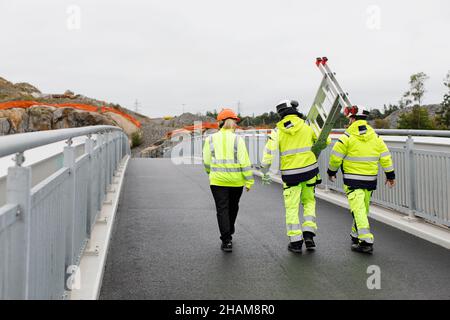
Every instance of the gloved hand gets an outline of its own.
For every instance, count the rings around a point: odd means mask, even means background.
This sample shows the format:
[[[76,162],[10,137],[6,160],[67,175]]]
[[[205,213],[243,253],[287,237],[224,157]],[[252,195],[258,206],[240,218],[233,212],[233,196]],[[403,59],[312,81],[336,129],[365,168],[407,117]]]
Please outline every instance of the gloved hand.
[[[262,178],[262,184],[265,185],[269,185],[272,181],[271,176],[270,178],[269,173],[268,175],[267,173],[263,175]]]

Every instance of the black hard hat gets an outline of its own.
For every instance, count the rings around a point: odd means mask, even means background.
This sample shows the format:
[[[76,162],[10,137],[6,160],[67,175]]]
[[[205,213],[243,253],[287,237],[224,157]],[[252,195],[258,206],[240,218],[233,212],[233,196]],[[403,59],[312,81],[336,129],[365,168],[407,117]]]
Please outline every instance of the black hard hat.
[[[279,113],[279,114],[285,111],[290,108],[297,109],[297,108],[299,105],[299,103],[297,101],[293,100],[283,100],[278,103],[276,107],[277,113]]]

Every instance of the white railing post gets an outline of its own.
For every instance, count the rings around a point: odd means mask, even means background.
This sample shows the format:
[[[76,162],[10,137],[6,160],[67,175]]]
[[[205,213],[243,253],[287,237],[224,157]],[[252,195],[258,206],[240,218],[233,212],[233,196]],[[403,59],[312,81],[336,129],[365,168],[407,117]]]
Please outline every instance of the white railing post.
[[[117,161],[116,166],[116,171],[118,168],[120,163],[121,157],[121,147],[120,149],[121,143],[121,134],[122,133],[118,132],[116,134],[116,157]]]
[[[91,135],[88,135],[85,141],[85,153],[89,155],[88,166],[88,171],[87,178],[88,176],[87,193],[87,224],[86,229],[88,237],[90,237],[91,233],[92,217],[95,216],[93,210],[92,187],[91,183],[93,174],[97,174],[94,171],[94,165],[95,165],[93,157],[94,142],[91,138]]]
[[[76,199],[75,194],[76,179],[75,174],[75,149],[72,145],[72,139],[67,140],[67,146],[64,147],[63,156],[63,166],[69,169],[68,185],[68,189],[66,193],[66,202],[65,215],[66,237],[66,245],[65,264],[66,270],[74,264],[74,226],[75,204]],[[67,272],[66,275],[67,278]]]
[[[102,200],[103,202],[101,190],[102,190],[102,169],[101,171],[102,165],[102,135],[103,134],[99,133],[97,134],[96,145],[97,149],[96,168],[98,176],[98,184],[96,187],[98,191],[97,198],[97,210],[101,210]]]
[[[15,204],[19,205],[17,225],[15,231],[11,236],[11,245],[9,257],[0,257],[0,259],[8,258],[8,277],[5,279],[6,299],[28,299],[29,272],[30,264],[30,232],[31,192],[31,168],[22,166],[24,159],[23,153],[18,153],[15,158],[16,166],[8,168],[6,195],[7,199],[7,203]]]
[[[110,157],[111,151],[111,143],[110,145],[111,139],[111,133],[108,131],[105,135],[105,158],[106,156],[105,165],[105,194],[107,193],[110,183],[111,161],[111,155]]]
[[[406,141],[406,161],[408,169],[409,181],[409,208],[408,219],[415,219],[416,201],[416,172],[414,154],[413,150],[414,148],[414,143],[413,139],[410,134]]]
[[[115,172],[117,158],[116,141],[116,132],[111,132],[112,139],[111,140],[111,154],[112,164],[111,173],[112,177],[114,176],[114,172]],[[112,180],[111,182],[113,182]]]

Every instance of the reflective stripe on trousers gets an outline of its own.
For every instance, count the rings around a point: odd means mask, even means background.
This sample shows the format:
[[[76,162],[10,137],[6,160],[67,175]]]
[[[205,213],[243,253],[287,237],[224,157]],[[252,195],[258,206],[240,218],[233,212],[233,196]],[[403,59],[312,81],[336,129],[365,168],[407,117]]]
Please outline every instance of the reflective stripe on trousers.
[[[301,233],[300,235],[292,236],[288,237],[290,238],[290,242],[295,242],[303,240],[303,237]]]

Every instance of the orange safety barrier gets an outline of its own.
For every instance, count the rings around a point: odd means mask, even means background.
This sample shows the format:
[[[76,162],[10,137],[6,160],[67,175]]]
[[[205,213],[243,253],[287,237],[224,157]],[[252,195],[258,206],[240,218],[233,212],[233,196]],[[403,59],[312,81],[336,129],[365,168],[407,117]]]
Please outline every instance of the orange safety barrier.
[[[130,115],[114,108],[102,106],[103,107],[98,107],[90,105],[85,104],[73,103],[60,103],[54,104],[42,102],[32,101],[12,101],[0,103],[0,110],[3,110],[15,108],[28,108],[32,106],[39,105],[45,105],[60,108],[65,107],[69,107],[80,110],[91,112],[97,112],[102,113],[109,112],[117,114],[125,118],[130,121],[135,125],[140,128],[142,124],[136,119]]]
[[[203,131],[207,129],[218,129],[218,123],[203,122],[199,125],[193,125],[182,127],[184,128],[174,130],[167,133],[167,137],[169,137],[169,139],[172,135],[186,131],[188,131],[192,132],[195,130],[199,130]]]

